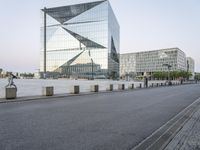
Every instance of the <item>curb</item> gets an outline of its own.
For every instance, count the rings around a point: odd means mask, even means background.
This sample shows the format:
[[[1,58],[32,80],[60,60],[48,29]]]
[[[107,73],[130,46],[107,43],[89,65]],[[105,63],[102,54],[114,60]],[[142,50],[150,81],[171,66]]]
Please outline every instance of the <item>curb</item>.
[[[0,98],[0,103],[4,103],[19,102],[29,101],[38,100],[52,99],[57,98],[61,98],[79,96],[97,95],[100,94],[108,93],[108,94],[120,92],[128,92],[141,90],[141,88],[134,88],[136,89],[131,89],[119,90],[107,91],[91,92],[86,92],[78,94],[56,94],[52,96],[33,96],[23,97],[19,97],[15,99],[9,100],[4,99],[6,98]],[[147,88],[150,89],[152,88]]]
[[[39,100],[43,99],[44,100],[46,99],[61,98],[76,96],[84,96],[98,94],[118,92],[126,92],[142,90],[146,90],[160,88],[174,87],[179,86],[190,85],[188,84],[181,84],[183,85],[178,85],[166,86],[150,87],[146,88],[144,87],[142,88],[136,87],[133,89],[118,90],[108,91],[91,92],[85,92],[78,94],[69,94],[71,93],[65,94],[56,94],[52,96],[31,96],[19,97],[15,99],[7,100],[4,98],[0,98],[0,104],[3,103],[20,102],[28,101]]]
[[[198,99],[188,106],[162,126],[154,132],[148,137],[133,148],[130,150],[145,150],[143,149],[152,150],[163,150],[170,142],[189,120],[195,112],[199,109],[200,109],[200,98],[198,98]]]

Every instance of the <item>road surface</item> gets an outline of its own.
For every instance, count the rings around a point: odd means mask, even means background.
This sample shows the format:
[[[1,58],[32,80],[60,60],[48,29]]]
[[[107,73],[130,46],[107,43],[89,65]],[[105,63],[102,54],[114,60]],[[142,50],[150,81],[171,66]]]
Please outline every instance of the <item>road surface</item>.
[[[198,98],[200,97],[200,84],[195,84],[191,85],[188,85],[147,89],[132,91],[105,93],[91,95],[41,100],[7,103],[0,104],[0,149],[3,150],[129,150],[139,143],[177,114],[186,107]]]

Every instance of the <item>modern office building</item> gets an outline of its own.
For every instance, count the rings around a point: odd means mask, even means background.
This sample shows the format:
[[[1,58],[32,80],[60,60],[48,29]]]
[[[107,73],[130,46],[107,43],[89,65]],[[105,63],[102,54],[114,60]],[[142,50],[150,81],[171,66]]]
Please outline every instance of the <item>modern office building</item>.
[[[123,54],[120,55],[120,76],[123,76],[129,74],[136,76],[141,76],[146,75],[144,74],[150,75],[154,72],[159,71],[168,71],[168,69],[167,65],[171,66],[170,69],[170,70],[175,71],[181,70],[186,71],[187,69],[187,65],[186,56],[184,52],[178,48],[167,48],[169,49],[164,49],[149,51],[140,52]]]
[[[64,77],[77,76],[80,78],[100,77],[103,78],[119,78],[119,49],[120,37],[119,32],[120,28],[117,20],[114,14],[110,4],[108,0],[102,0],[104,1],[99,1],[72,5],[52,8],[45,8],[41,10],[43,23],[41,29],[41,48],[40,71],[47,74],[47,76],[55,76]]]
[[[195,73],[195,62],[193,58],[189,57],[187,57],[187,71],[192,73],[192,76],[190,78],[192,81],[194,79]]]

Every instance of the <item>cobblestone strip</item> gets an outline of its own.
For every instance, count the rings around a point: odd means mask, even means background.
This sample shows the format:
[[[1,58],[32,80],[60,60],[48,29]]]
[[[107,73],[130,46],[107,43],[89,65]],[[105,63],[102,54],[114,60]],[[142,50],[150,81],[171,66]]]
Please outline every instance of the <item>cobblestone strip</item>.
[[[167,146],[165,149],[166,150],[200,150],[200,106],[199,109],[195,112],[191,118],[183,127],[179,132],[172,140]]]

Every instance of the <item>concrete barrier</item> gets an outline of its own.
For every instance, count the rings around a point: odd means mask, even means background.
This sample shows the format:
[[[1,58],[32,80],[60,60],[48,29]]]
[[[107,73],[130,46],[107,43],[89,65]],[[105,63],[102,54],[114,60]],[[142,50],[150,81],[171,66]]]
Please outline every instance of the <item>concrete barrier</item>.
[[[49,87],[44,87],[42,88],[42,92],[43,96],[53,96],[54,94],[54,87],[52,86],[47,86]]]
[[[8,99],[16,99],[17,95],[17,88],[13,87],[6,87],[5,90],[5,98]]]
[[[91,85],[90,90],[91,88],[91,92],[98,92],[99,90],[99,86],[97,85]]]
[[[74,85],[76,86],[72,86],[70,92],[72,94],[79,94],[80,92],[80,86],[78,85]]]
[[[123,84],[119,84],[118,86],[118,90],[125,90],[125,85]]]
[[[110,84],[106,90],[109,91],[113,91],[113,84]]]
[[[134,84],[130,84],[128,88],[130,89],[134,89]]]
[[[142,83],[140,83],[139,86],[139,88],[142,88]]]
[[[154,83],[153,82],[151,86],[154,87]]]

